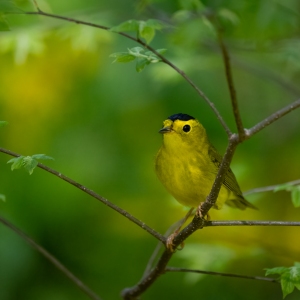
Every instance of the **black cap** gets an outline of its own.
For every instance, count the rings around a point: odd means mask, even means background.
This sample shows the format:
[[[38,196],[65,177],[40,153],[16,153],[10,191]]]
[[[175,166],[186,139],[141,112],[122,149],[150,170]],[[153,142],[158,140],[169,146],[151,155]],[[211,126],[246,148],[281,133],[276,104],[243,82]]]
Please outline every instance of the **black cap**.
[[[187,114],[179,113],[172,115],[169,117],[167,118],[173,121],[174,122],[176,120],[187,121],[192,119],[196,119],[195,118]]]

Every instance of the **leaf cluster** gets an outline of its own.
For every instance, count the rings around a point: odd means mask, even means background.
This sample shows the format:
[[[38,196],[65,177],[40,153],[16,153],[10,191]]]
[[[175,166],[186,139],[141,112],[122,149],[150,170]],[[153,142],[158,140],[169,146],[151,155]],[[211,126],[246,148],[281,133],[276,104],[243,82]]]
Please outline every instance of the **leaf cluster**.
[[[155,36],[156,32],[156,30],[160,30],[163,28],[167,27],[168,25],[159,20],[154,19],[150,19],[146,21],[138,20],[129,20],[111,28],[110,31],[117,32],[134,32],[137,34],[137,38],[141,38],[145,39],[146,43],[148,44],[152,41]]]
[[[295,287],[299,290],[300,290],[300,263],[295,261],[294,266],[290,267],[277,267],[269,269],[265,269],[266,271],[266,276],[270,275],[279,274],[280,276],[280,280],[283,293],[283,298],[285,298],[288,294],[292,293]]]
[[[111,57],[115,58],[114,62],[127,63],[136,60],[136,70],[137,72],[141,72],[147,65],[160,62],[162,60],[156,55],[150,51],[146,51],[146,50],[140,47],[135,47],[130,49],[129,48],[127,52],[119,52],[111,54],[110,57]],[[165,53],[166,49],[157,49],[156,52],[160,54],[161,54]]]
[[[54,160],[53,158],[44,154],[35,154],[31,156],[21,156],[10,159],[7,163],[12,163],[11,168],[11,170],[18,169],[24,167],[29,174],[31,175],[38,164],[38,159],[49,160]]]

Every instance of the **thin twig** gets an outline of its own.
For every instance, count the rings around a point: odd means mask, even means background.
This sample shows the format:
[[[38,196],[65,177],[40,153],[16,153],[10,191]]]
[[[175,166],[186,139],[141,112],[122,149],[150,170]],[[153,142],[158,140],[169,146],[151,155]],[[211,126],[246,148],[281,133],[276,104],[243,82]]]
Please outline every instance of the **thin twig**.
[[[229,89],[231,102],[232,107],[236,124],[239,136],[241,140],[245,140],[245,133],[244,128],[241,117],[240,112],[238,107],[238,103],[236,95],[236,91],[234,85],[232,73],[231,69],[230,60],[229,54],[225,45],[223,41],[221,29],[217,28],[217,26],[216,25],[216,29],[218,33],[218,39],[222,54],[224,64],[225,68],[226,77]]]
[[[210,106],[214,113],[226,132],[229,137],[231,132],[228,126],[215,106],[209,99],[202,90],[198,88],[196,84],[180,69],[149,45],[144,42],[139,38],[136,38],[130,35],[123,32],[113,32],[118,34],[136,42],[140,44],[144,47],[148,49],[161,59],[164,63],[168,65],[172,68],[179,74],[192,86],[199,96],[203,98],[206,103]],[[72,18],[62,16],[48,13],[41,11],[39,8],[37,12],[27,12],[24,14],[31,15],[39,15],[52,18],[63,20],[65,21],[97,28],[108,31],[110,30],[110,27],[105,26],[79,20]]]
[[[260,193],[264,192],[273,191],[277,188],[283,185],[291,185],[289,186],[296,185],[300,185],[300,179],[292,181],[288,182],[287,182],[280,184],[268,186],[255,188],[247,191],[243,193],[244,196],[256,193]]]
[[[145,270],[143,276],[143,278],[148,275],[150,271],[159,252],[163,245],[161,242],[159,242],[153,252],[148,262]],[[178,221],[172,224],[167,230],[164,235],[165,239],[166,238],[177,228],[182,226],[186,220],[186,216]],[[192,209],[190,211],[194,209],[192,207]]]
[[[204,222],[203,227],[220,226],[300,226],[300,222],[292,221],[257,221],[239,220],[228,220],[224,221],[208,221]]]
[[[53,169],[47,166],[40,163],[38,163],[38,167],[56,176],[74,186],[84,192],[88,194],[119,213],[124,216],[131,221],[149,233],[157,239],[163,243],[165,243],[166,239],[165,237],[151,228],[143,222],[142,222],[136,218],[126,211],[117,206],[98,194],[77,182],[72,179]],[[20,155],[9,150],[2,148],[0,148],[0,152],[16,157],[20,156]]]
[[[227,273],[219,272],[205,271],[201,270],[187,269],[183,268],[167,267],[165,271],[168,272],[179,272],[192,273],[196,273],[210,275],[223,276],[228,277],[232,277],[244,279],[248,279],[257,280],[266,281],[274,283],[279,283],[277,279],[265,277],[255,276],[251,276],[236,274]]]
[[[0,222],[12,230],[23,239],[28,243],[48,260],[58,269],[66,276],[77,286],[90,298],[94,300],[100,300],[100,297],[95,293],[88,287],[70,271],[60,262],[52,255],[49,252],[39,245],[32,239],[22,231],[10,222],[1,216],[0,217]]]
[[[157,256],[163,245],[161,242],[158,242],[158,243],[153,252],[148,262],[144,272],[143,277],[146,277],[149,273],[152,268],[152,267]],[[178,227],[179,224],[181,224],[183,219],[180,219],[180,220],[171,225],[167,230],[164,235],[166,239],[171,233],[172,233],[174,229]]]
[[[36,8],[38,12],[42,12],[39,7],[36,1],[37,0],[33,0],[34,5]]]
[[[250,129],[246,129],[246,138],[249,138],[255,134],[271,124],[287,114],[292,111],[299,107],[300,107],[300,99],[299,99],[279,110],[262,121],[251,128]]]

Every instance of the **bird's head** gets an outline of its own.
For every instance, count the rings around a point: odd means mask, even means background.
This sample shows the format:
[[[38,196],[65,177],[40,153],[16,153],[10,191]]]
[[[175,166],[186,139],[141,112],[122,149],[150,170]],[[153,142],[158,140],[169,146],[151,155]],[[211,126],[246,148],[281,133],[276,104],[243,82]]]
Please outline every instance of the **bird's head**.
[[[193,117],[189,115],[181,113],[179,113],[171,116],[163,122],[163,127],[158,131],[164,135],[164,143],[165,147],[180,148],[198,147],[202,145],[207,139],[206,131],[200,122]]]

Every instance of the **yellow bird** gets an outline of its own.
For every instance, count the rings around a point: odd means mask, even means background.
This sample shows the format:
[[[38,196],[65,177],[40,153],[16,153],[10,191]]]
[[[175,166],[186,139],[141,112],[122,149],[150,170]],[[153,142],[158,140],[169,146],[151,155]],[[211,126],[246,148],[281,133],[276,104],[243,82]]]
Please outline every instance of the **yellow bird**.
[[[180,203],[185,206],[192,207],[198,207],[201,202],[204,202],[210,192],[222,160],[222,157],[212,145],[209,141],[205,129],[200,122],[191,116],[186,114],[179,113],[171,116],[163,122],[163,127],[159,132],[163,134],[163,143],[156,157],[155,168],[158,177],[170,194]],[[213,208],[221,209],[224,203],[232,207],[235,207],[243,210],[247,208],[258,209],[246,200],[243,196],[234,174],[230,168],[226,174],[216,202]]]

